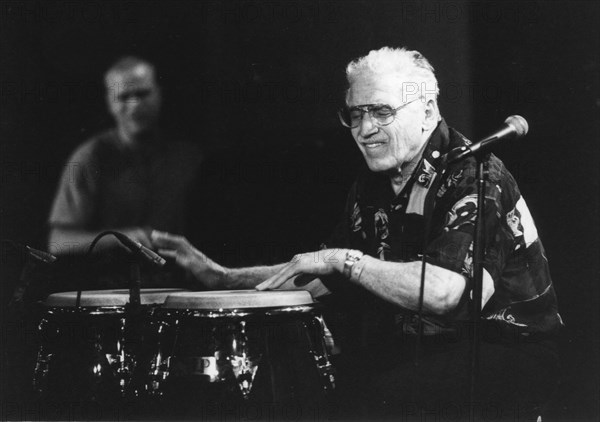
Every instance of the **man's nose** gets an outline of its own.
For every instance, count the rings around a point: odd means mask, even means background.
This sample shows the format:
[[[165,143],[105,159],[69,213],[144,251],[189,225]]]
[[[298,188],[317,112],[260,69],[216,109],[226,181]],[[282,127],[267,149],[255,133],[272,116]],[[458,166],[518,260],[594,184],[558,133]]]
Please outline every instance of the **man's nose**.
[[[359,135],[362,137],[367,137],[377,132],[379,127],[374,123],[374,119],[372,117],[369,113],[364,113],[361,119],[358,127],[359,129]]]

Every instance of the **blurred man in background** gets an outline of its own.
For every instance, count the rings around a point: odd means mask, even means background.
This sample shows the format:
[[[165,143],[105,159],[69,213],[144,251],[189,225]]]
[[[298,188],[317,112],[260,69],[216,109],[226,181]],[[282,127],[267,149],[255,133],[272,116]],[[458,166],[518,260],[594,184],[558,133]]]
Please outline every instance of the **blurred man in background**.
[[[187,208],[194,182],[202,158],[198,146],[177,139],[174,134],[166,132],[159,127],[162,97],[154,66],[145,60],[129,56],[121,59],[112,65],[105,74],[106,99],[108,108],[116,126],[94,136],[76,149],[65,166],[48,220],[49,228],[48,250],[59,256],[83,254],[94,238],[102,231],[113,230],[121,232],[145,246],[150,247],[149,233],[154,228],[186,234]],[[98,243],[97,250],[112,253],[123,249],[114,236],[105,236]]]

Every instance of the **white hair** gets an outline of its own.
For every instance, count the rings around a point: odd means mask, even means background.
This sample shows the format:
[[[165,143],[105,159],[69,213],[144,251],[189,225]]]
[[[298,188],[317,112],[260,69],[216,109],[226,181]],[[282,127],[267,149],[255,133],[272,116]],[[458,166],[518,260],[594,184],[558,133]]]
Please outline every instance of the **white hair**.
[[[378,50],[371,50],[368,55],[354,60],[348,64],[346,71],[349,87],[345,97],[348,101],[349,90],[358,79],[377,77],[383,75],[392,75],[398,78],[398,88],[405,102],[421,96],[426,102],[430,99],[437,101],[439,90],[433,67],[425,57],[417,51],[400,48],[384,47]]]

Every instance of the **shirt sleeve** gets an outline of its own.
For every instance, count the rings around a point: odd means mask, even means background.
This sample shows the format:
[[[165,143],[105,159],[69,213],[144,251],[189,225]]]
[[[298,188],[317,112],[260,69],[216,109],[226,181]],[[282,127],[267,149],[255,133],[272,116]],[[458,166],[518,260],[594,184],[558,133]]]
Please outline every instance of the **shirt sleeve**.
[[[97,193],[97,179],[99,172],[95,161],[92,157],[92,145],[88,142],[76,150],[65,164],[51,210],[48,222],[50,227],[63,227],[83,229],[88,229],[93,221],[93,214],[96,207]]]

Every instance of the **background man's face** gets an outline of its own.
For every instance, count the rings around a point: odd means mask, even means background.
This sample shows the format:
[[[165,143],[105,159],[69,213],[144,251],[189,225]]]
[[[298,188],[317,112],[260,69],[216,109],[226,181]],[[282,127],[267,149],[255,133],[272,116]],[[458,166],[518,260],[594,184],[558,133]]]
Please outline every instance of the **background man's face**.
[[[160,110],[161,100],[160,90],[155,81],[153,70],[144,64],[140,64],[132,68],[122,71],[112,71],[107,78],[107,99],[109,110],[115,119],[117,125],[121,131],[130,136],[140,135],[153,129],[157,122]]]
[[[365,112],[361,124],[351,130],[352,134],[370,169],[376,172],[383,172],[395,169],[399,169],[401,164],[412,160],[418,153],[426,140],[423,136],[423,123],[425,116],[424,107],[422,101],[415,101],[398,111],[393,122],[386,126],[377,126],[376,122]],[[356,80],[350,88],[348,99],[348,107],[369,104],[386,104],[396,108],[414,99],[416,94],[411,95],[410,98],[402,98],[402,82],[399,78],[392,75],[380,75],[371,77],[367,76]]]

